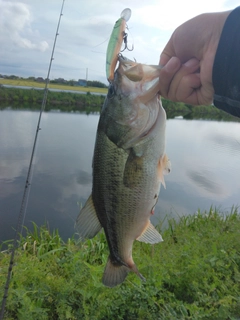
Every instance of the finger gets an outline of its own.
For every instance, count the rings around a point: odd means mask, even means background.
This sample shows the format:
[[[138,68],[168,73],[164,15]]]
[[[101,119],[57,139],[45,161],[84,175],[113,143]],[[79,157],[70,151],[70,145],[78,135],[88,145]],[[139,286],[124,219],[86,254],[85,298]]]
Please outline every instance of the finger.
[[[199,73],[192,73],[194,74],[189,74],[183,77],[182,78],[180,82],[176,91],[176,100],[179,101],[185,102],[193,105],[197,105],[199,104],[197,91],[201,86],[201,82],[200,78]]]
[[[200,75],[199,73],[194,73],[184,76],[181,80],[181,82],[180,82],[176,92],[176,101],[179,101],[193,105],[209,105],[212,103],[213,97],[213,88],[201,82]]]
[[[179,94],[181,98],[184,97],[186,98],[189,93],[191,89],[188,82],[188,77],[186,77],[186,76],[194,74],[198,71],[200,65],[198,60],[194,58],[193,58],[189,60],[184,64],[180,66],[182,67],[177,71],[172,79],[172,80],[169,87],[168,92],[166,92],[166,97],[171,100],[174,101],[183,101],[179,99]],[[198,85],[196,84],[194,83],[194,85]]]
[[[166,65],[171,58],[172,57],[167,54],[163,52],[160,56],[159,65],[164,66]]]
[[[176,57],[172,57],[162,69],[160,72],[159,83],[159,90],[161,95],[165,97],[168,94],[170,85],[171,85],[171,82],[176,72],[180,69],[181,65],[181,64],[180,60]]]
[[[175,56],[177,56],[175,52],[175,50],[173,44],[173,36],[171,36],[171,37],[163,50],[160,56],[160,59],[159,64],[163,66],[165,66],[170,59]]]

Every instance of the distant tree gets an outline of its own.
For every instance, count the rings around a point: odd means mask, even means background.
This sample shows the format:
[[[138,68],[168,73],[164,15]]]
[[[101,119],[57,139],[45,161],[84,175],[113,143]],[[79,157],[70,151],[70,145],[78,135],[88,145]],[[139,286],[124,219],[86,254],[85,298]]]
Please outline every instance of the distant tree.
[[[12,79],[18,79],[20,77],[13,75],[11,75],[7,78]]]
[[[96,87],[103,88],[107,88],[107,86],[103,83],[99,81],[87,81],[87,86]]]
[[[78,82],[76,80],[72,79],[68,81],[68,82],[70,86],[74,86],[78,84]]]

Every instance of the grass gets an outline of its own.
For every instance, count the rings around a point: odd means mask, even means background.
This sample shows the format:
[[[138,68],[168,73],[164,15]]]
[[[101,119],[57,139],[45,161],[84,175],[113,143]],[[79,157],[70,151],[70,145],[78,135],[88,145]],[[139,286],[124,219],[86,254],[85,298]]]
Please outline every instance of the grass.
[[[72,93],[64,91],[54,92],[56,91],[49,91],[48,94],[46,106],[45,111],[48,111],[54,109],[60,110],[66,112],[75,112],[75,111],[88,113],[93,112],[99,112],[101,107],[104,103],[105,97],[104,95],[98,95],[92,94],[88,92],[82,94],[76,93]],[[43,97],[43,90],[30,89],[12,88],[0,87],[0,110],[10,106],[14,109],[19,109],[40,110],[41,105]]]
[[[209,212],[198,213],[192,216],[183,217],[178,221],[170,219],[168,228],[162,234],[165,242],[153,246],[135,241],[133,253],[135,261],[140,271],[146,278],[147,282],[141,282],[135,274],[130,273],[123,284],[112,289],[104,287],[101,283],[101,279],[108,255],[108,251],[104,235],[100,234],[93,239],[80,244],[73,238],[64,243],[57,231],[50,232],[46,226],[39,228],[33,223],[33,231],[27,230],[27,236],[21,238],[19,247],[16,253],[16,259],[7,304],[5,316],[5,320],[20,319],[90,319],[122,319],[126,320],[143,319],[190,319],[206,319],[231,320],[240,318],[240,216],[236,209],[225,215],[211,208]],[[9,261],[9,250],[0,254],[0,293],[2,297]]]
[[[92,87],[84,87],[50,84],[50,88],[61,90],[60,92],[50,91],[48,93],[46,112],[47,111],[54,109],[60,110],[66,112],[85,112],[89,113],[94,112],[99,112],[104,102],[107,89]],[[0,87],[0,110],[10,106],[15,109],[22,109],[39,110],[43,95],[43,90],[37,90],[36,87],[44,87],[44,83],[40,83],[27,80],[22,80],[0,79],[0,84],[8,84],[17,87],[13,88]],[[167,114],[168,119],[173,118],[180,115],[187,119],[208,119],[220,121],[235,121],[239,122],[239,118],[233,116],[212,106],[191,106],[180,102],[176,103],[162,98],[163,106]],[[29,90],[18,88],[17,86],[26,86],[32,88]],[[76,93],[79,91],[87,92],[82,94]],[[72,90],[76,92],[68,92],[64,90]],[[99,93],[99,95],[91,94],[92,93]]]
[[[67,90],[75,91],[92,92],[96,93],[107,94],[107,89],[103,88],[92,87],[72,86],[66,85],[54,84],[50,83],[49,86],[50,89]],[[45,83],[41,83],[33,81],[17,79],[18,80],[6,79],[0,79],[0,84],[4,85],[19,86],[25,86],[33,88],[43,88],[45,87]]]

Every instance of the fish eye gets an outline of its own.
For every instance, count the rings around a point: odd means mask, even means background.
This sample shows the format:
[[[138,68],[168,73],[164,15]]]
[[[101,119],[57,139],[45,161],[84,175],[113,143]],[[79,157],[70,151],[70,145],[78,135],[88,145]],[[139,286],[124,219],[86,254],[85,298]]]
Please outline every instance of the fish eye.
[[[111,84],[108,90],[108,96],[107,94],[108,98],[112,98],[115,94],[114,86],[112,85]]]

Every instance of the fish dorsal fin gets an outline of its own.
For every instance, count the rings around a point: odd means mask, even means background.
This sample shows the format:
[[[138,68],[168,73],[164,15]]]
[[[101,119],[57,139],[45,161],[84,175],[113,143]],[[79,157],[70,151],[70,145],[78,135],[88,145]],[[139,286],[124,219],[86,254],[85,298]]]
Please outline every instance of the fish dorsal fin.
[[[150,220],[147,227],[143,232],[136,240],[147,243],[153,244],[158,243],[162,241],[163,241],[162,237],[159,233],[151,223]]]
[[[95,208],[93,203],[92,196],[91,194],[83,208],[81,210],[76,220],[75,226],[79,235],[81,240],[83,240],[87,238],[90,239],[94,237],[101,229],[102,227],[97,216]]]
[[[167,155],[165,153],[164,156],[161,157],[158,164],[158,176],[160,181],[166,190],[165,180],[164,179],[164,175],[166,175],[170,173],[171,169],[171,163]]]

